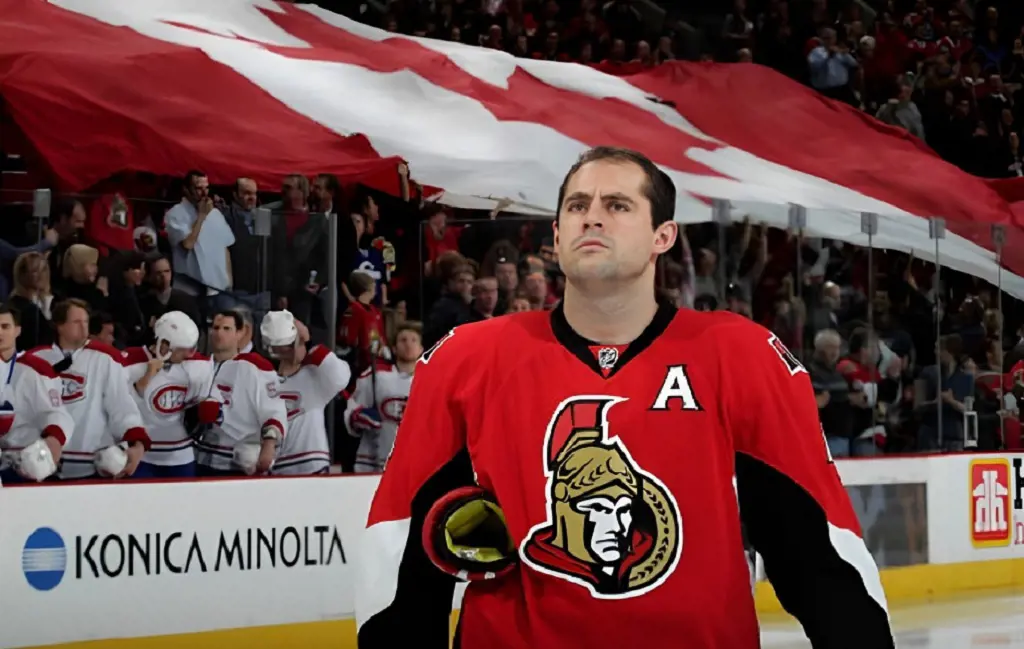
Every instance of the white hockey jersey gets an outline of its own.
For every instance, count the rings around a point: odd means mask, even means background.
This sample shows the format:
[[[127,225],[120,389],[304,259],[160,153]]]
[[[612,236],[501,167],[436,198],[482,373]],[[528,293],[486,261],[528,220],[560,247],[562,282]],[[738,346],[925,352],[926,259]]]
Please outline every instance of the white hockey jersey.
[[[210,394],[214,366],[209,358],[196,353],[182,362],[167,365],[150,380],[141,395],[134,385],[145,376],[148,364],[154,356],[148,347],[135,347],[124,351],[124,362],[127,372],[130,389],[151,440],[151,446],[143,458],[143,462],[161,466],[178,466],[188,464],[195,460],[193,442],[184,425],[184,412],[187,407]]]
[[[52,436],[65,445],[73,438],[75,423],[63,404],[61,398],[61,383],[50,364],[32,355],[21,354],[7,362],[0,361],[0,378],[4,381],[0,388],[0,405],[7,404],[0,413],[6,433],[0,433],[0,470],[8,468],[14,459],[16,452],[43,436]]]
[[[219,364],[214,363],[211,397],[222,402],[222,421],[196,442],[196,459],[199,464],[223,471],[238,470],[233,464],[234,447],[241,442],[260,444],[262,428],[275,425],[281,432],[282,438],[286,440],[287,424],[287,411],[285,403],[278,395],[279,378],[269,360],[255,353],[246,353]]]
[[[75,434],[65,446],[60,471],[61,478],[81,478],[95,474],[94,455],[98,450],[123,441],[129,443],[141,440],[148,449],[150,441],[137,406],[130,393],[127,374],[123,364],[122,352],[106,344],[91,340],[83,347],[70,354],[72,365],[58,374],[62,384],[62,402],[75,423]],[[52,366],[66,359],[66,353],[56,345],[30,350],[27,354],[36,356]]]
[[[350,366],[323,345],[316,345],[306,355],[299,370],[293,375],[279,378],[279,397],[287,404],[288,434],[279,450],[272,472],[277,475],[306,475],[329,471],[331,461],[324,412],[326,405],[347,386],[351,377]]]
[[[349,433],[360,438],[354,469],[358,473],[370,473],[382,471],[394,445],[399,425],[403,416],[414,374],[399,371],[396,365],[379,362],[375,374],[368,368],[358,378],[355,389],[347,404],[344,420]],[[380,428],[375,430],[360,429],[352,420],[361,410],[375,408],[379,414]]]

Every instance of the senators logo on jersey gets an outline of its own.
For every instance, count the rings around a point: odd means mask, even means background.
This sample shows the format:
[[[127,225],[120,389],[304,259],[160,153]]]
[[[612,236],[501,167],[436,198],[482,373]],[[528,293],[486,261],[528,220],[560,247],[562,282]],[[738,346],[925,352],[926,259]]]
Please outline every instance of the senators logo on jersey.
[[[545,437],[548,511],[547,520],[533,527],[523,542],[520,552],[524,562],[537,571],[586,587],[593,596],[602,599],[622,599],[641,595],[659,586],[674,571],[679,559],[682,543],[682,527],[677,503],[664,484],[637,466],[622,441],[609,435],[607,416],[608,409],[625,399],[608,396],[577,396],[561,403],[550,420]]]

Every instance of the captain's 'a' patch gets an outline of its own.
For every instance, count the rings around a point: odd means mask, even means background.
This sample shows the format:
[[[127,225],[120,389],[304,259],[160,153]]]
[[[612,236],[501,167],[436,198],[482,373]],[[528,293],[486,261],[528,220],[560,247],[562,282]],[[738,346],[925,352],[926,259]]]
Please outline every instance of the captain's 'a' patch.
[[[801,372],[806,373],[806,369],[788,349],[777,336],[773,334],[768,340],[769,343],[773,349],[786,366],[791,376]]]

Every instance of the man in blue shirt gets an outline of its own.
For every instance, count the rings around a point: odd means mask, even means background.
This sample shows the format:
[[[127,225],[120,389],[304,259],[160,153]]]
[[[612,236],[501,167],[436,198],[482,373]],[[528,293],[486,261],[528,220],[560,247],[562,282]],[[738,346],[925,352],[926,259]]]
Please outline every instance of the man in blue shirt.
[[[837,44],[835,29],[823,28],[819,34],[820,45],[812,50],[808,56],[811,86],[822,94],[830,98],[856,105],[857,101],[850,86],[851,73],[859,66],[845,44]]]

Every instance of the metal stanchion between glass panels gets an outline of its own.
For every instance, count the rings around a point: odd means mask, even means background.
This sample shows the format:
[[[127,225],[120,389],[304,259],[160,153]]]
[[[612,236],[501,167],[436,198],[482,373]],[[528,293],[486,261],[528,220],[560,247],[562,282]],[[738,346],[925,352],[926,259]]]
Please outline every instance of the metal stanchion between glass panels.
[[[940,452],[943,448],[942,393],[942,378],[944,374],[941,361],[941,319],[940,314],[941,284],[940,242],[945,236],[945,222],[943,218],[933,217],[929,219],[929,238],[934,241],[935,265],[935,270],[933,282],[933,315],[935,322],[935,333],[936,337],[935,346],[936,384],[936,426],[938,445]]]
[[[1005,410],[1003,390],[1005,386],[1002,379],[1003,359],[1004,323],[1002,278],[1002,257],[1006,236],[1005,226],[1001,224],[994,224],[991,229],[991,235],[994,246],[997,266],[996,301],[998,314],[997,347],[999,353],[996,357],[997,366],[993,369],[1000,374],[1000,380],[996,392],[999,399],[999,435],[1000,441],[1005,448],[1005,419],[1001,413]]]
[[[788,228],[790,232],[796,233],[797,242],[796,247],[796,256],[793,283],[794,296],[802,303],[803,297],[803,263],[802,256],[803,234],[806,227],[806,208],[800,205],[790,204],[788,212]],[[799,338],[800,352],[800,359],[806,362],[807,356],[804,343],[805,337],[801,334]],[[791,317],[796,318],[796,314],[791,312]]]
[[[878,226],[878,214],[865,212],[861,214],[861,233],[867,235],[868,240],[867,249],[868,260],[867,263],[868,268],[867,285],[867,303],[868,307],[867,312],[869,331],[875,332],[874,321],[875,287],[875,268],[873,254],[873,238],[877,234]]]
[[[712,202],[712,220],[717,224],[718,232],[717,246],[718,254],[717,270],[719,295],[715,298],[720,301],[719,308],[723,308],[728,286],[727,267],[728,242],[727,244],[728,229],[731,222],[731,203],[727,200],[715,198]]]
[[[339,229],[338,215],[334,213],[327,214],[328,222],[328,241],[332,243],[328,247],[328,257],[327,310],[326,319],[328,349],[333,353],[336,347],[337,332],[338,298],[340,288],[338,280],[338,247],[334,244],[338,241]],[[332,399],[327,405],[326,422],[329,451],[332,463],[335,459],[335,417],[337,405],[336,399]]]

